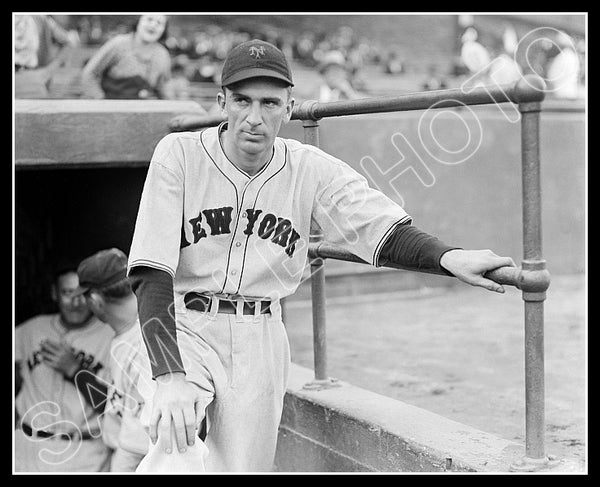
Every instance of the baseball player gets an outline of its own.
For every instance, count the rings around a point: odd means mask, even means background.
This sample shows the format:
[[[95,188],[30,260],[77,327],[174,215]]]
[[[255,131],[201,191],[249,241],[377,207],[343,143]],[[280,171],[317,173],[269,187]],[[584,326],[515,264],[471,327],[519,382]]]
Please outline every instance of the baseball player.
[[[137,386],[141,368],[149,366],[145,354],[137,313],[137,302],[126,274],[127,268],[127,257],[120,249],[110,248],[96,253],[82,261],[78,267],[79,286],[74,295],[85,296],[89,309],[102,321],[110,326],[116,332],[110,347],[110,359],[109,363],[111,382],[107,392],[103,420],[102,436],[104,441],[112,450],[110,471],[119,472],[131,472],[135,470],[148,449],[148,436],[139,419],[143,400],[138,391]]]
[[[101,417],[108,380],[108,358],[110,343],[114,334],[111,329],[92,315],[83,299],[72,297],[78,286],[77,273],[73,268],[57,273],[52,290],[52,296],[58,307],[58,313],[39,315],[17,326],[15,333],[16,407],[17,425],[15,432],[15,470],[27,472],[46,471],[57,472],[107,471],[110,452],[101,439]]]
[[[147,394],[142,420],[148,425],[152,446],[142,462],[144,471],[175,470],[198,444],[196,429],[202,417],[207,416],[206,451],[198,450],[197,470],[258,472],[272,469],[290,359],[288,340],[281,318],[280,300],[297,289],[305,267],[311,224],[320,229],[326,241],[341,246],[376,266],[381,258],[420,270],[442,269],[468,283],[503,293],[503,287],[483,277],[486,271],[515,263],[488,250],[468,251],[449,246],[411,225],[411,216],[382,193],[369,187],[365,178],[342,161],[313,146],[276,136],[282,124],[289,122],[294,105],[291,71],[283,53],[270,43],[252,39],[231,49],[222,69],[222,89],[216,99],[227,121],[201,132],[172,133],[164,137],[155,148],[141,198],[128,264],[138,302],[139,317],[151,365],[153,390]]]

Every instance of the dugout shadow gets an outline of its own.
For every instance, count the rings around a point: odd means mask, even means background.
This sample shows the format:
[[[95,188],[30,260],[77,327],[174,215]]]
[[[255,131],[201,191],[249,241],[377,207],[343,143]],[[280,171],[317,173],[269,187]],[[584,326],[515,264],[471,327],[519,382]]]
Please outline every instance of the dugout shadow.
[[[112,168],[32,169],[15,171],[15,209],[14,213],[15,223],[15,274],[14,289],[15,323],[18,324],[37,314],[54,312],[55,308],[50,297],[50,287],[54,270],[69,263],[77,265],[80,260],[103,248],[116,247],[129,253],[139,203],[148,167],[116,167]]]

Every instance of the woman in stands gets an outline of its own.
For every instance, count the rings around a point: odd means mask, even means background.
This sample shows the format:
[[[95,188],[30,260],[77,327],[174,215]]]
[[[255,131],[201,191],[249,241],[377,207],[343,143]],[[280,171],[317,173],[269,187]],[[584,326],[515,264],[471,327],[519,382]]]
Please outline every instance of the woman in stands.
[[[137,22],[134,31],[126,34],[120,34],[108,40],[92,57],[83,68],[81,80],[83,98],[142,99],[158,98],[163,99],[172,98],[170,86],[171,72],[171,60],[168,50],[161,42],[166,36],[168,18],[164,15],[141,15]]]

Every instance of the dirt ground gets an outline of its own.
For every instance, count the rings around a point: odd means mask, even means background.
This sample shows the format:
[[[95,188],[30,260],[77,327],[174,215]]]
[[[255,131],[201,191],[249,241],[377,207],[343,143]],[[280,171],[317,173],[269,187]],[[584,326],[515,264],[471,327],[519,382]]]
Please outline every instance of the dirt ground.
[[[510,287],[501,295],[459,283],[451,288],[423,288],[419,290],[349,298],[338,297],[327,300],[327,328],[329,375],[355,385],[423,408],[454,420],[523,444],[525,440],[525,410],[523,304],[520,291]],[[545,304],[545,388],[546,452],[561,459],[587,460],[587,299],[584,275],[571,276],[553,276]],[[287,326],[294,363],[313,368],[311,301],[290,301],[287,305]]]

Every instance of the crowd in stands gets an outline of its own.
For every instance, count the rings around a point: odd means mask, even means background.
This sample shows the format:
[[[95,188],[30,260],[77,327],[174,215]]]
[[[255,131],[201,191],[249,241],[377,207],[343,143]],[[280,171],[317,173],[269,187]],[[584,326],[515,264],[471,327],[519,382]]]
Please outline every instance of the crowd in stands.
[[[407,77],[409,60],[403,59],[393,45],[382,45],[363,36],[348,26],[341,26],[334,31],[301,30],[295,33],[267,26],[241,28],[213,23],[203,24],[197,30],[167,22],[164,38],[160,41],[171,58],[171,85],[170,98],[188,99],[192,97],[190,87],[196,84],[219,85],[221,65],[228,51],[237,44],[255,38],[271,42],[281,49],[297,66],[311,70],[318,75],[320,85],[315,91],[321,101],[367,96],[370,92],[369,77],[375,71],[381,77]],[[514,30],[509,25],[501,37],[492,44],[481,39],[474,25],[464,25],[459,50],[450,69],[431,63],[416,74],[411,68],[410,74],[415,80],[413,91],[441,89],[460,86],[465,80],[473,85],[512,82],[524,74],[534,72],[569,88],[551,90],[551,96],[575,99],[583,97],[585,45],[584,39],[574,39],[566,35],[551,42],[537,42],[525,60],[516,58],[515,51],[519,41]],[[123,21],[107,26],[98,15],[78,16],[72,22],[82,45],[100,48],[116,36],[124,36],[132,31],[132,25]],[[369,68],[369,76],[365,75],[365,68]]]

